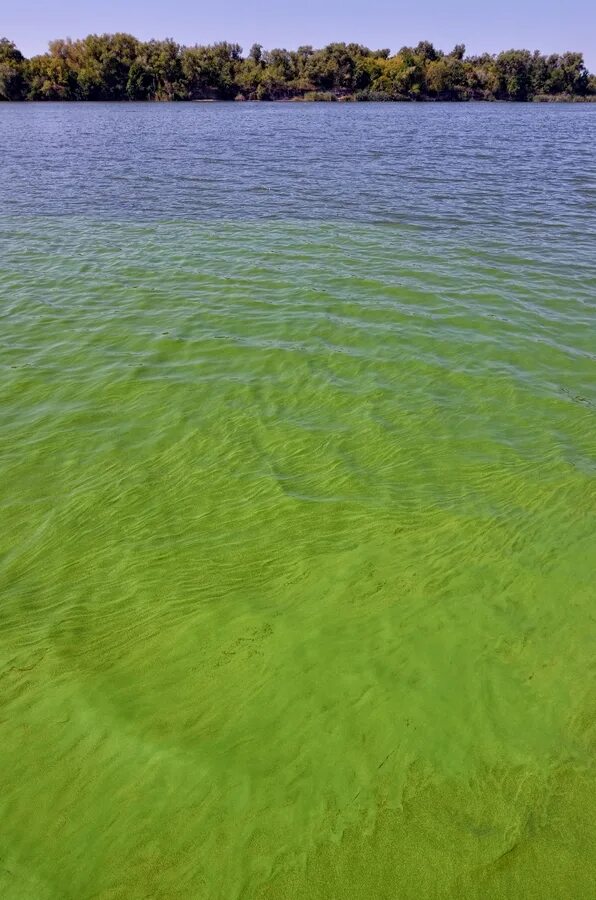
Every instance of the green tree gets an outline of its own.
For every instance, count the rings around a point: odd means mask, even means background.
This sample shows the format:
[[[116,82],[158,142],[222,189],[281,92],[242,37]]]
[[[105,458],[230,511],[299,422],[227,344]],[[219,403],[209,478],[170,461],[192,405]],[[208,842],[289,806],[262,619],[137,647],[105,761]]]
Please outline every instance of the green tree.
[[[278,47],[268,51],[254,43],[245,59],[238,43],[221,42],[206,46],[182,47],[171,39],[140,42],[132,34],[91,34],[81,40],[59,39],[51,42],[47,53],[25,60],[14,44],[5,38],[0,39],[0,99],[104,100],[269,99],[336,99],[441,100],[478,99],[531,100],[538,96],[592,96],[596,93],[594,77],[589,75],[581,53],[545,54],[514,49],[498,54],[466,57],[465,44],[457,44],[447,55],[428,41],[401,48],[393,57],[388,49],[372,50],[357,43],[334,42],[318,50],[307,44],[293,51]]]
[[[439,99],[445,100],[464,99],[467,95],[467,86],[466,69],[460,58],[451,56],[439,58],[429,63],[426,70],[426,83],[429,93]]]
[[[21,100],[25,93],[24,64],[24,57],[14,43],[5,38],[0,38],[0,100]]]
[[[262,55],[263,48],[261,44],[254,43],[251,48],[249,52],[249,58],[255,65],[259,65],[261,63]]]
[[[449,57],[453,57],[454,59],[462,61],[464,58],[466,49],[465,44],[461,43],[456,45],[453,49],[448,55]]]
[[[433,44],[428,41],[421,41],[414,49],[414,54],[425,62],[431,62],[437,60],[442,53],[436,51]]]
[[[138,53],[129,70],[126,89],[127,96],[133,99],[170,100],[186,99],[188,95],[188,86],[183,74],[182,59],[182,49],[179,44],[169,37],[164,40],[153,40],[139,44]]]
[[[532,83],[531,76],[532,56],[528,50],[511,50],[498,54],[495,63],[495,71],[496,79],[495,92],[497,97],[501,99],[522,100],[527,100],[530,93]]]
[[[48,53],[32,57],[26,62],[24,70],[27,84],[27,97],[34,100],[70,100],[79,99],[78,81],[76,72],[66,58]]]
[[[193,99],[217,98],[224,99],[232,99],[238,92],[238,84],[236,78],[240,68],[242,48],[237,44],[225,42],[221,42],[208,46],[197,46],[183,49],[181,57],[182,73],[186,87],[187,96]]]

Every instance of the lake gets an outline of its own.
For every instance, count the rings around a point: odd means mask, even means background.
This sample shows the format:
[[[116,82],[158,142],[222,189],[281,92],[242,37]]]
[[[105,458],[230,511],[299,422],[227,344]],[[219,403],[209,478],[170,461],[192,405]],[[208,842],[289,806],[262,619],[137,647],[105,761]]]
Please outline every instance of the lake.
[[[596,878],[594,810],[596,804],[594,622],[596,539],[596,105],[422,104],[87,104],[0,105],[0,351],[2,410],[0,449],[0,650],[2,843],[0,893],[11,900],[202,898],[206,900],[364,900],[588,898]]]

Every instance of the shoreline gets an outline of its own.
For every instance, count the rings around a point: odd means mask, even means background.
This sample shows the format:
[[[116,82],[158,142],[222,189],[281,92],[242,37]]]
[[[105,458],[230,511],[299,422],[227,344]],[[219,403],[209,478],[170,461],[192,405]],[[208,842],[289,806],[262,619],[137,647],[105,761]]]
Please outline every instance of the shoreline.
[[[120,98],[27,98],[8,100],[0,97],[0,107],[4,105],[58,104],[63,105],[114,103],[121,105],[134,104],[154,105],[171,104],[232,104],[236,103],[249,104],[281,104],[300,103],[310,104],[329,103],[352,104],[409,104],[420,105],[431,104],[468,105],[472,104],[497,105],[591,104],[596,102],[596,95],[545,95],[523,100],[488,97],[453,98],[418,97],[380,98],[369,99],[352,95],[344,96],[333,95],[328,97],[312,97],[302,96],[260,99],[251,97],[217,98],[146,98],[140,99]]]

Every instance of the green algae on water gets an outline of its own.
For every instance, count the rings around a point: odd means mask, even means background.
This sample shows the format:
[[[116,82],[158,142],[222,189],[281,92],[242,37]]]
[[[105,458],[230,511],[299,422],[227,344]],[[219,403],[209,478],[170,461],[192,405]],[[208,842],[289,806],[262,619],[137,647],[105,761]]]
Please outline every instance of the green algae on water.
[[[0,895],[11,900],[186,898],[261,900],[589,899],[595,880],[594,664],[595,438],[593,260],[562,224],[546,255],[527,230],[523,249],[493,230],[405,227],[360,221],[266,219],[225,221],[19,214],[0,218],[2,429],[0,437],[0,700]],[[58,111],[35,112],[51,127]]]

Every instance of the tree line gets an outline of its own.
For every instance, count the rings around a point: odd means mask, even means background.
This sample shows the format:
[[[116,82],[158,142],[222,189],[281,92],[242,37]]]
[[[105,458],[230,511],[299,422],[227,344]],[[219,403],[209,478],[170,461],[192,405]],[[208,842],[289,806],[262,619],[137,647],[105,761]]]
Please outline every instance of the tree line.
[[[90,35],[80,40],[60,39],[51,42],[47,53],[27,59],[8,38],[0,38],[0,100],[287,100],[500,100],[517,101],[563,99],[596,99],[596,77],[587,71],[581,52],[546,55],[526,50],[510,50],[494,55],[467,56],[462,43],[446,54],[425,40],[414,47],[403,47],[393,56],[389,49],[372,50],[356,43],[333,43],[319,50],[307,45],[292,51],[281,49],[266,50],[256,43],[245,57],[239,44],[222,42],[206,46],[182,46],[172,39],[140,41],[128,33]]]

